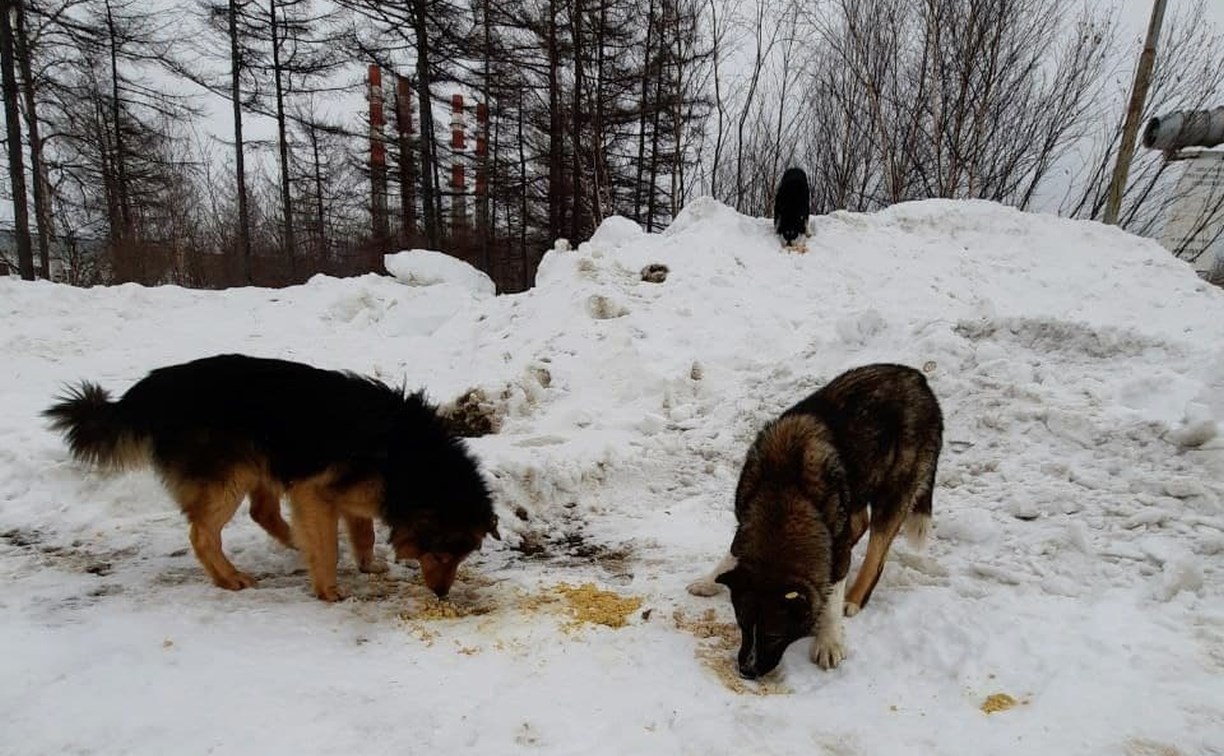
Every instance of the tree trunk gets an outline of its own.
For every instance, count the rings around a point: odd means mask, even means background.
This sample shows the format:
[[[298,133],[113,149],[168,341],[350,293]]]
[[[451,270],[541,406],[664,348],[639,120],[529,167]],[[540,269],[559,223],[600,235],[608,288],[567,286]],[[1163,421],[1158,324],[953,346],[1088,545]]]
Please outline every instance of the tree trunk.
[[[509,223],[510,212],[504,212],[507,219],[507,226],[503,244],[498,244],[497,222],[500,192],[504,189],[499,179],[500,173],[496,169],[502,158],[501,128],[505,112],[504,100],[499,92],[497,119],[492,110],[488,110],[487,138],[488,159],[486,193],[488,205],[488,249],[487,256],[490,267],[490,274],[498,285],[499,291],[505,291],[508,283],[506,272],[506,264],[510,247],[511,229]]]
[[[553,241],[562,236],[563,212],[562,202],[564,194],[563,179],[563,139],[561,114],[560,83],[559,71],[560,67],[557,32],[557,0],[550,0],[548,7],[549,13],[547,34],[549,125],[549,181],[548,194],[549,216],[549,242]]]
[[[37,113],[36,89],[32,72],[31,55],[25,22],[24,2],[17,0],[16,5],[15,53],[20,71],[26,108],[26,122],[30,148],[31,170],[33,181],[33,193],[39,255],[39,273],[43,279],[50,280],[50,252],[53,229],[51,216],[49,183],[43,153]]]
[[[109,42],[111,77],[111,86],[110,115],[114,130],[114,161],[117,181],[116,186],[120,225],[117,237],[121,242],[132,239],[134,235],[134,228],[127,176],[127,161],[123,136],[121,105],[119,86],[117,32],[110,2],[105,3],[107,29]],[[143,259],[139,259],[138,264],[143,273]]]
[[[279,156],[281,176],[280,184],[283,213],[285,251],[289,262],[291,275],[296,281],[297,269],[295,234],[290,187],[289,162],[289,154],[286,133],[283,75],[280,59],[280,39],[276,12],[277,0],[269,0],[270,24],[277,120]]]
[[[235,167],[237,182],[237,199],[239,219],[238,240],[239,259],[242,283],[253,284],[250,238],[250,232],[245,171],[242,112],[241,107],[240,76],[242,64],[238,41],[237,18],[239,0],[229,0],[228,10],[231,62],[231,96],[233,112],[235,141]]]
[[[648,105],[649,85],[653,69],[652,64],[655,9],[653,0],[651,0],[648,9],[646,37],[645,38],[638,125],[638,151],[636,163],[636,175],[634,183],[633,215],[635,222],[642,224],[641,206],[642,202],[643,178],[645,160],[647,119],[650,109]]]
[[[608,23],[607,18],[608,0],[600,0],[598,28],[594,35],[598,46],[595,93],[595,111],[591,131],[591,148],[592,152],[591,171],[592,176],[591,203],[592,224],[596,227],[604,221],[604,192],[608,190],[610,185],[608,180],[606,135],[604,130],[605,116],[605,88],[607,84],[605,71],[606,67]]]
[[[662,0],[660,11],[661,11],[658,58],[658,64],[654,83],[655,89],[651,122],[651,143],[647,187],[645,228],[648,232],[653,231],[657,204],[657,186],[660,145],[660,120],[663,108],[662,102],[663,84],[665,77],[664,69],[668,63],[666,49],[668,29],[668,0]]]
[[[758,86],[766,52],[764,48],[764,0],[758,0],[755,21],[755,60],[747,92],[738,121],[736,161],[736,209],[745,212],[744,159],[744,136],[746,124],[755,100],[755,93]]]
[[[411,134],[412,130],[411,113],[412,109],[411,96],[408,81],[404,76],[397,76],[396,91],[396,126],[399,156],[400,211],[401,217],[400,224],[401,244],[408,245],[417,233],[416,200],[415,190],[416,180],[416,171]]]
[[[317,238],[319,261],[326,261],[328,257],[324,196],[324,182],[322,174],[318,134],[315,126],[312,122],[309,132],[313,156],[314,178],[316,195],[317,231]]]
[[[573,204],[571,223],[570,240],[576,244],[586,231],[583,224],[584,212],[582,150],[581,140],[582,126],[583,57],[582,16],[583,11],[581,0],[573,0],[571,25],[573,40],[574,74],[571,121],[572,158],[572,176],[570,193]]]
[[[420,115],[420,137],[422,200],[424,228],[427,244],[436,249],[439,245],[439,211],[436,187],[436,153],[434,147],[434,119],[432,114],[431,77],[429,62],[429,50],[426,23],[425,0],[413,0],[414,28],[417,45],[417,59],[416,63],[417,87]]]
[[[520,85],[518,96],[518,130],[517,137],[519,164],[519,250],[521,265],[521,289],[525,290],[529,286],[528,275],[527,240],[528,206],[527,161],[525,149],[524,122],[526,118],[524,110],[524,94],[522,85]]]
[[[483,137],[483,150],[477,149],[477,169],[476,223],[480,249],[480,256],[484,271],[493,277],[492,242],[495,226],[490,210],[492,191],[489,172],[490,128],[492,93],[491,59],[493,55],[490,13],[491,0],[482,0],[483,67],[482,86],[482,101],[485,116],[483,122],[479,117],[480,105],[477,114],[478,142]]]
[[[718,26],[718,18],[717,14],[718,6],[716,0],[710,0],[710,9],[712,44],[711,48],[712,62],[712,74],[717,122],[714,151],[710,175],[710,195],[718,199],[718,177],[724,140],[724,105],[722,96],[720,71],[721,55],[720,50],[721,32]]]
[[[13,0],[0,0],[0,79],[2,77],[11,188],[14,208],[16,241],[20,275],[25,280],[34,280],[35,272],[29,227],[20,121],[18,109],[18,92],[14,67],[14,53],[12,20]]]

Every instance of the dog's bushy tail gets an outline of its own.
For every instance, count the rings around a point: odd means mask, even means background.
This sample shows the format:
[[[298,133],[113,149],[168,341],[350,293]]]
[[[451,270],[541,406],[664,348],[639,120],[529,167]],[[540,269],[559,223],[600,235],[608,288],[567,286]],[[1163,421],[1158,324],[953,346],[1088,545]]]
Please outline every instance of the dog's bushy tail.
[[[140,465],[147,460],[147,439],[127,422],[118,404],[112,401],[108,392],[98,385],[84,381],[80,386],[70,389],[61,396],[58,402],[43,412],[44,416],[50,419],[50,428],[63,434],[73,457],[80,461],[116,469]]]

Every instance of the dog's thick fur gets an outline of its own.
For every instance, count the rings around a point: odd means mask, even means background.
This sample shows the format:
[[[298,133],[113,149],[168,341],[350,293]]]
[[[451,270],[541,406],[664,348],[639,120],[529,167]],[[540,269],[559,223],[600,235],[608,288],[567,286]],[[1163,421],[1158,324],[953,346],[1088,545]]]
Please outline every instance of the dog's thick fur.
[[[775,230],[789,246],[798,237],[806,233],[810,209],[810,194],[808,180],[805,172],[799,168],[789,168],[784,173],[779,183],[774,204],[774,222]]]
[[[814,635],[810,658],[825,669],[838,665],[845,655],[842,614],[851,616],[865,606],[880,576],[889,547],[904,523],[914,544],[919,546],[929,530],[936,465],[942,444],[942,417],[938,402],[921,373],[906,366],[879,364],[849,370],[766,425],[749,448],[736,491],[735,508],[738,526],[728,555],[709,576],[688,586],[695,595],[713,595],[719,583],[729,586],[742,638],[738,661],[741,675],[754,679],[776,668],[785,649],[797,638]],[[871,530],[865,557],[852,588],[845,590],[853,546],[867,529]]]
[[[407,394],[373,379],[282,360],[223,355],[154,370],[115,402],[103,388],[85,381],[44,412],[54,429],[62,432],[75,459],[115,469],[152,464],[188,519],[191,543],[199,561],[217,585],[232,590],[250,587],[256,580],[235,568],[222,551],[221,532],[247,494],[252,518],[282,544],[298,547],[305,556],[316,596],[329,602],[343,597],[336,579],[338,522],[344,519],[359,569],[368,572],[385,571],[386,565],[374,557],[374,517],[390,526],[390,541],[398,558],[418,559],[426,584],[441,597],[450,589],[459,563],[489,535],[498,538],[490,494],[474,459],[421,394]],[[293,531],[279,514],[282,495],[290,498]]]

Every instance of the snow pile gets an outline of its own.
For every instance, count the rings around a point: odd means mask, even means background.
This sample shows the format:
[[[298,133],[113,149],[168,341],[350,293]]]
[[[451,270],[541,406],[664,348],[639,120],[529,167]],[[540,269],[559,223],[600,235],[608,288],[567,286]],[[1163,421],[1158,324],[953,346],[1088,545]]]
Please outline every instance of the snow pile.
[[[384,255],[384,268],[400,282],[410,286],[430,286],[445,284],[459,287],[478,297],[487,297],[495,294],[495,284],[485,273],[462,261],[441,252],[419,249]]]
[[[128,286],[85,290],[0,280],[0,508],[1,644],[0,725],[15,752],[166,752],[189,742],[229,752],[327,752],[361,739],[381,751],[665,753],[1196,753],[1224,749],[1224,604],[1220,587],[1224,534],[1224,297],[1160,248],[1109,227],[1026,214],[986,203],[932,201],[812,218],[806,255],[783,251],[767,219],[748,218],[706,198],[692,203],[663,234],[647,234],[626,218],[609,218],[589,242],[548,251],[531,292],[498,298],[471,267],[419,251],[387,256],[393,278],[316,279],[296,289],[205,292]],[[151,475],[102,476],[75,466],[36,416],[63,382],[88,377],[120,392],[155,366],[224,351],[291,358],[422,386],[440,403],[470,395],[499,431],[470,440],[494,486],[504,540],[476,556],[460,575],[454,619],[429,620],[416,570],[397,566],[388,578],[358,575],[344,556],[341,579],[357,598],[331,607],[312,600],[299,561],[240,516],[225,531],[233,562],[261,578],[258,588],[233,595],[208,585],[187,546],[185,524]],[[846,625],[851,656],[834,672],[820,672],[797,643],[764,688],[726,679],[729,601],[688,597],[683,586],[722,554],[732,533],[731,497],[744,450],[761,423],[847,368],[879,360],[923,368],[943,406],[947,425],[930,547],[915,554],[899,539],[870,605]],[[622,629],[576,624],[550,597],[558,583],[595,586],[644,601]],[[1017,704],[987,716],[982,708],[999,693]],[[647,266],[666,266],[664,281],[642,280]]]

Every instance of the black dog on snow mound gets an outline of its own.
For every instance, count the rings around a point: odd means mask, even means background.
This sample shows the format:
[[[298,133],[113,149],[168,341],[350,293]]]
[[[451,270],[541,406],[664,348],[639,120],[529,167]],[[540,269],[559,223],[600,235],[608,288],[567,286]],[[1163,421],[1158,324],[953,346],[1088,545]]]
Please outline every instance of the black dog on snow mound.
[[[789,168],[783,175],[779,184],[774,205],[775,231],[784,238],[787,245],[791,244],[800,234],[805,234],[810,210],[810,193],[806,174],[801,168]]]

